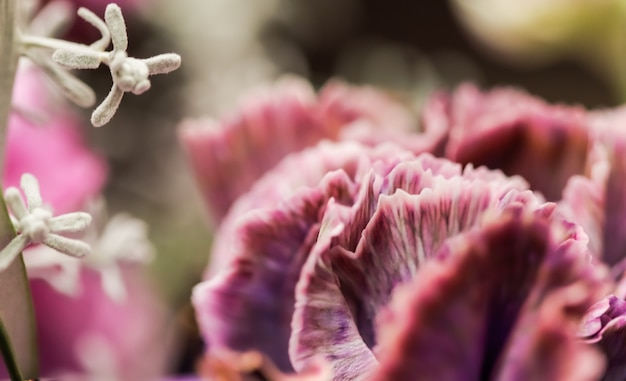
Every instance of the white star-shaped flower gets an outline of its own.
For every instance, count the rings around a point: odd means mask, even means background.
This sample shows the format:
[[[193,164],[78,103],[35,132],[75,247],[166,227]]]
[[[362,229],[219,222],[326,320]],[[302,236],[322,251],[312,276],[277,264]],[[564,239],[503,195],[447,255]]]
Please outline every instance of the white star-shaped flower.
[[[110,4],[106,7],[104,20],[85,8],[78,9],[78,15],[97,29],[101,35],[100,39],[88,45],[66,41],[45,36],[31,35],[30,30],[20,33],[21,53],[26,56],[43,69],[69,99],[82,107],[91,107],[95,102],[95,94],[90,87],[69,73],[65,69],[94,69],[105,63],[110,69],[113,85],[110,92],[100,105],[93,111],[91,119],[93,125],[99,127],[109,122],[118,108],[124,93],[129,92],[140,95],[151,87],[149,76],[157,74],[165,74],[177,69],[181,63],[181,57],[174,53],[167,53],[144,59],[129,57],[126,51],[128,47],[128,38],[124,19],[120,7],[115,4]],[[41,49],[53,50],[52,58]],[[54,12],[48,12],[40,18],[49,19],[48,14]],[[106,50],[112,42],[113,48],[110,52]],[[33,34],[42,28],[32,28]],[[55,7],[62,8],[60,4]],[[38,22],[33,26],[39,26]],[[44,27],[44,32],[48,32]]]
[[[151,75],[168,73],[178,68],[182,61],[178,54],[170,53],[162,54],[145,59],[140,59],[129,57],[126,51],[128,47],[128,40],[125,22],[120,7],[115,4],[109,4],[106,9],[104,23],[98,16],[84,8],[79,9],[79,15],[98,29],[104,38],[84,49],[59,49],[54,52],[52,57],[54,61],[68,68],[77,69],[96,69],[103,63],[109,66],[113,81],[113,85],[108,95],[92,114],[91,120],[93,125],[97,127],[104,125],[111,119],[118,107],[125,92],[131,92],[137,95],[144,93],[151,87],[149,76]],[[103,45],[99,41],[106,41],[104,48],[108,43],[109,35],[113,46],[111,52],[103,52],[97,49]]]
[[[23,200],[19,190],[13,187],[8,188],[5,192],[5,201],[12,214],[12,219],[17,235],[7,246],[0,251],[0,271],[8,267],[19,254],[30,244],[42,244],[69,256],[81,258],[90,253],[91,249],[89,245],[79,240],[66,237],[59,234],[83,231],[91,223],[91,216],[83,212],[76,212],[55,216],[43,206],[43,202],[40,194],[38,181],[32,174],[24,174],[21,179],[21,187],[26,197],[26,205]]]
[[[154,249],[147,237],[148,227],[145,222],[124,213],[119,213],[110,218],[102,228],[98,228],[98,223],[92,224],[86,231],[83,239],[91,244],[92,250],[91,254],[85,258],[79,260],[51,252],[49,248],[42,246],[30,249],[25,253],[24,258],[30,277],[40,278],[45,280],[58,291],[69,296],[77,296],[81,292],[80,283],[80,277],[81,267],[89,268],[99,273],[103,290],[111,299],[120,302],[126,299],[127,293],[120,266],[123,263],[146,263],[154,258]],[[92,212],[96,220],[106,220],[104,202],[96,202],[87,209]]]

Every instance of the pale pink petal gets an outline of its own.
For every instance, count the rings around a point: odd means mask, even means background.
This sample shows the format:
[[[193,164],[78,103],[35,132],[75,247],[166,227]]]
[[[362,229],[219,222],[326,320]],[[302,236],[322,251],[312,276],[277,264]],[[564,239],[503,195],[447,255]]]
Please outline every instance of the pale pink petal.
[[[433,151],[440,146],[445,132],[442,125],[420,128],[418,120],[404,105],[371,88],[352,87],[338,83],[332,83],[323,88],[318,98],[309,85],[302,80],[290,78],[278,82],[273,88],[251,94],[240,107],[240,111],[221,121],[189,120],[181,124],[179,136],[188,156],[205,199],[215,220],[219,221],[226,213],[237,198],[244,193],[267,171],[276,165],[287,155],[312,146],[323,140],[338,140],[357,141],[369,146],[376,146],[385,142],[391,142],[400,147],[416,154]]]
[[[42,376],[49,377],[66,373],[83,373],[92,370],[86,368],[98,363],[98,357],[93,357],[88,365],[81,361],[80,342],[87,337],[97,337],[109,349],[103,348],[115,365],[115,379],[122,381],[154,379],[162,374],[168,365],[167,352],[171,333],[166,329],[166,310],[149,284],[136,269],[126,268],[123,273],[128,293],[127,301],[120,302],[113,301],[102,289],[100,277],[96,272],[83,268],[80,275],[81,290],[79,296],[67,296],[56,291],[45,281],[36,279],[31,281],[31,285],[36,314],[40,356],[40,368]]]
[[[320,122],[313,91],[306,82],[289,78],[277,83],[273,89],[255,92],[240,107],[241,111],[220,122],[204,120],[186,120],[179,129],[179,137],[186,151],[205,199],[214,217],[218,220],[224,216],[236,198],[247,191],[257,179],[279,162],[284,156],[292,152],[297,152],[326,138],[332,138],[335,133]]]

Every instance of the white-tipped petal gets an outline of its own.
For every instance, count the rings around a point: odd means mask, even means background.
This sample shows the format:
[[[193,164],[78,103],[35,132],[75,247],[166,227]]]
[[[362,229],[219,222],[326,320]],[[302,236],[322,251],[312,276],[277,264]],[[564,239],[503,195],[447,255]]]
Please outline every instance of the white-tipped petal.
[[[100,127],[109,122],[117,110],[122,99],[124,92],[114,83],[109,93],[102,103],[93,111],[91,118],[91,123],[96,127]]]
[[[31,212],[36,208],[42,207],[43,203],[40,191],[39,184],[36,178],[32,174],[26,173],[22,175],[20,185],[25,194],[28,211]]]
[[[74,212],[70,213],[53,217],[49,220],[49,226],[52,232],[56,233],[75,232],[82,231],[86,229],[91,222],[92,218],[88,213],[82,212]]]
[[[99,67],[102,61],[100,55],[88,50],[83,51],[59,49],[52,54],[53,61],[67,68],[74,69],[94,69]]]
[[[12,212],[16,219],[19,220],[27,216],[28,211],[21,195],[18,189],[13,187],[10,187],[6,189],[4,196],[5,200],[8,207]]]
[[[8,245],[0,251],[0,271],[5,270],[13,261],[26,247],[29,243],[28,237],[24,235],[18,235],[10,241]]]
[[[149,71],[150,75],[159,74],[165,74],[170,72],[179,68],[181,64],[181,59],[180,55],[173,53],[165,53],[167,54],[162,54],[142,60],[147,64]]]
[[[91,253],[91,247],[86,243],[82,241],[65,237],[53,233],[49,233],[43,241],[44,244],[64,254],[78,258],[83,257]]]
[[[114,51],[126,51],[128,47],[128,40],[125,22],[120,7],[116,4],[111,3],[107,5],[105,12],[105,21],[111,34]]]

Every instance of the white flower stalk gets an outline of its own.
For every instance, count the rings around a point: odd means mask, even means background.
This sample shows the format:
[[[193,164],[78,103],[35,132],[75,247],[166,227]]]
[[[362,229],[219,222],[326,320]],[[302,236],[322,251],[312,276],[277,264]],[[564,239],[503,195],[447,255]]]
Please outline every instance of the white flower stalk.
[[[86,233],[84,239],[91,244],[92,253],[81,260],[53,253],[47,247],[39,247],[28,250],[24,257],[30,277],[42,278],[58,291],[69,296],[77,296],[81,293],[80,284],[80,272],[81,266],[92,269],[100,274],[102,287],[105,293],[113,300],[120,302],[126,301],[127,293],[120,267],[120,263],[133,263],[140,264],[150,262],[154,256],[154,249],[147,237],[148,226],[145,222],[124,213],[120,213],[113,216],[100,231],[93,223]],[[102,203],[94,205],[94,215],[103,214],[104,205]]]
[[[152,87],[148,76],[168,73],[178,68],[182,62],[179,54],[167,53],[144,59],[129,57],[126,51],[128,47],[128,38],[124,19],[120,7],[115,4],[110,4],[106,7],[104,20],[85,8],[78,9],[79,16],[99,30],[102,36],[99,40],[89,45],[80,44],[51,38],[26,35],[21,36],[24,54],[43,67],[60,86],[71,100],[83,107],[91,107],[95,102],[95,98],[90,95],[89,91],[94,92],[89,87],[56,65],[51,65],[36,48],[44,48],[53,49],[52,60],[67,69],[94,69],[105,63],[110,69],[113,85],[108,95],[92,114],[91,121],[94,126],[99,127],[109,122],[118,108],[124,93],[131,92],[138,95]],[[113,46],[111,51],[105,50],[111,42]]]
[[[44,208],[39,189],[39,185],[35,177],[30,174],[24,174],[21,179],[21,187],[26,197],[26,204],[25,204],[18,188],[11,187],[6,190],[4,195],[7,206],[13,214],[12,218],[17,235],[7,246],[0,251],[0,271],[6,269],[21,252],[30,244],[43,244],[61,253],[78,258],[83,257],[90,253],[91,249],[89,245],[79,240],[66,237],[59,234],[83,231],[91,223],[91,216],[83,212],[77,212],[54,216],[48,209]]]

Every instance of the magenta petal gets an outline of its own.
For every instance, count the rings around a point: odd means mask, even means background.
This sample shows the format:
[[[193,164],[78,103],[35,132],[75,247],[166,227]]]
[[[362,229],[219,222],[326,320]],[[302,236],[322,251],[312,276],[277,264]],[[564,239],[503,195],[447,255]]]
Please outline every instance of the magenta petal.
[[[585,309],[601,292],[598,281],[600,275],[588,263],[588,256],[582,245],[570,239],[562,243],[555,239],[548,221],[536,214],[532,215],[519,210],[506,213],[479,229],[452,239],[444,249],[444,260],[428,263],[420,269],[414,281],[396,290],[388,308],[379,315],[377,336],[379,341],[376,351],[381,365],[373,380],[527,380],[534,379],[567,380],[587,380],[590,373],[597,375],[603,362],[597,357],[586,357],[587,349],[575,342],[576,326]],[[571,362],[571,359],[585,360],[590,358],[594,361]]]
[[[604,202],[604,214],[605,212],[603,239],[604,244],[603,249],[602,258],[604,262],[610,265],[614,265],[622,261],[626,260],[626,224],[624,223],[626,216],[626,139],[618,142],[612,147],[610,154],[610,168],[606,184],[606,190]]]
[[[314,147],[288,156],[258,181],[249,192],[239,198],[221,224],[215,238],[212,250],[211,259],[205,278],[209,278],[228,263],[233,256],[232,251],[237,239],[236,230],[239,218],[253,210],[273,208],[292,197],[302,188],[319,186],[321,180],[329,172],[340,169],[349,177],[358,180],[368,175],[368,171],[373,170],[382,173],[388,173],[397,163],[414,158],[414,155],[395,146],[383,144],[375,148],[369,148],[353,142],[344,142],[340,143],[322,142]],[[334,196],[338,202],[350,204],[354,202],[355,194],[359,191],[356,186],[345,185],[346,194]],[[367,220],[372,213],[368,213],[363,219]],[[375,204],[376,198],[369,199]],[[357,237],[353,241],[356,247]],[[361,222],[363,228],[366,222]],[[354,234],[360,235],[360,230]]]
[[[199,323],[209,351],[224,348],[238,351],[257,350],[268,356],[281,370],[290,370],[291,366],[287,357],[287,347],[290,330],[289,326],[294,307],[294,291],[301,269],[317,237],[320,227],[319,216],[328,201],[348,191],[350,179],[341,171],[328,173],[318,188],[303,189],[285,203],[272,209],[262,209],[248,213],[238,220],[236,245],[232,250],[232,261],[220,274],[196,287],[193,296]]]
[[[58,375],[71,374],[85,374],[100,371],[120,381],[143,380],[153,380],[162,374],[169,365],[168,360],[171,334],[166,327],[167,309],[158,298],[152,287],[135,268],[124,268],[122,273],[128,294],[128,300],[121,302],[114,301],[103,291],[100,275],[86,268],[81,271],[80,281],[82,292],[78,297],[72,297],[58,293],[46,282],[36,279],[31,281],[31,285],[37,321],[38,343],[40,354],[40,368],[42,376],[54,379],[66,379]],[[85,340],[94,340],[101,352],[93,353],[83,353]],[[114,368],[98,369],[89,368],[95,364],[105,364]],[[99,361],[98,355],[104,356],[103,361]],[[88,359],[89,365],[80,359]]]
[[[289,356],[296,370],[301,370],[321,355],[333,367],[333,380],[348,380],[359,379],[371,372],[377,364],[372,352],[364,341],[355,322],[349,305],[343,295],[336,277],[332,270],[330,259],[333,250],[329,248],[333,237],[342,231],[342,221],[338,218],[331,222],[327,222],[328,228],[325,235],[321,236],[308,259],[296,289],[296,302],[292,325],[292,334],[289,347]],[[335,250],[342,251],[337,246]]]
[[[541,191],[548,200],[558,200],[567,181],[572,175],[583,172],[587,152],[588,136],[586,115],[582,108],[559,106],[551,106],[538,99],[512,89],[499,89],[484,93],[470,85],[463,85],[451,95],[448,108],[442,111],[447,113],[450,132],[450,136],[445,155],[454,161],[502,169],[508,175],[520,174],[528,181],[534,190]]]
[[[334,256],[333,267],[342,285],[343,293],[350,293],[360,306],[358,313],[355,313],[355,319],[363,321],[361,328],[366,330],[363,335],[367,338],[367,331],[377,311],[388,302],[392,291],[396,286],[411,280],[422,265],[437,252],[445,240],[479,223],[480,218],[488,208],[495,206],[497,198],[493,197],[487,184],[476,183],[472,184],[464,183],[459,178],[454,181],[426,189],[417,195],[410,195],[401,190],[390,196],[381,196],[375,213],[362,233],[362,237],[353,256]],[[460,187],[466,187],[467,192],[455,194]]]
[[[563,200],[559,203],[559,208],[567,218],[581,226],[589,237],[590,241],[589,249],[598,258],[602,258],[603,249],[604,245],[603,241],[604,235],[604,219],[605,179],[590,179],[584,176],[575,175],[569,180],[563,192]]]
[[[296,303],[290,345],[290,357],[296,369],[317,356],[323,356],[333,367],[336,380],[359,378],[373,369],[376,363],[369,348],[375,345],[373,320],[379,309],[386,305],[393,289],[400,284],[410,281],[422,265],[437,252],[445,240],[479,224],[488,209],[496,210],[510,203],[523,207],[519,200],[527,201],[529,210],[539,205],[530,203],[525,193],[518,193],[526,184],[480,170],[467,169],[463,174],[459,165],[424,154],[414,160],[401,163],[382,176],[372,172],[362,180],[362,188],[350,212],[343,212],[340,221],[326,214],[324,220],[331,218],[335,223],[329,234],[320,237],[303,269],[297,286]]]
[[[3,183],[4,187],[19,186],[21,176],[25,173],[31,173],[38,179],[43,199],[53,207],[56,213],[66,213],[83,207],[84,203],[98,195],[106,181],[108,171],[104,159],[88,149],[80,131],[80,123],[78,117],[72,113],[71,109],[51,104],[43,75],[35,67],[20,67],[16,80],[15,103],[25,112],[39,112],[44,118],[41,125],[37,125],[16,114],[11,115],[9,122]]]
[[[584,317],[579,331],[579,335],[585,342],[593,344],[603,352],[607,360],[607,366],[606,371],[602,380],[622,380],[626,378],[626,301],[613,295],[610,295],[592,306]]]
[[[610,135],[601,138],[594,142],[594,146],[589,157],[590,172],[588,176],[573,176],[569,181],[564,191],[564,197],[559,207],[569,219],[581,225],[590,237],[590,249],[595,256],[613,268],[614,276],[621,276],[626,269],[626,226],[623,222],[626,215],[626,140],[618,136]]]

